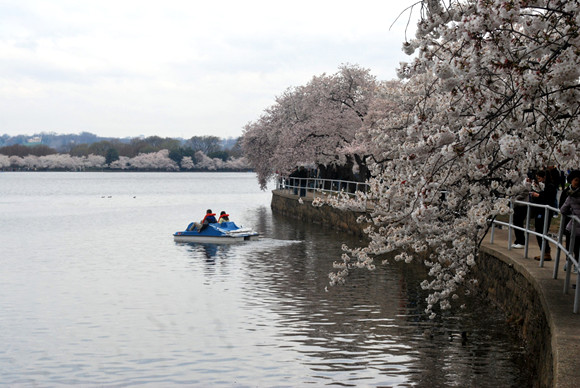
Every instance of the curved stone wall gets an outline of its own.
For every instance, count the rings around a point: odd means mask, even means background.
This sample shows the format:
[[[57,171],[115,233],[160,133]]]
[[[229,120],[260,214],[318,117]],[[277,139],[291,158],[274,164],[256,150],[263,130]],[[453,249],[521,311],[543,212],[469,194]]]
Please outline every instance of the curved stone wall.
[[[473,277],[479,281],[475,292],[493,303],[506,313],[509,322],[517,328],[526,345],[527,359],[530,369],[535,375],[536,387],[553,387],[553,377],[552,334],[542,302],[539,291],[535,287],[536,282],[527,277],[527,271],[523,271],[514,263],[489,247],[482,246],[478,257],[477,264],[472,270]]]
[[[282,190],[274,190],[272,196],[271,207],[274,212],[306,222],[324,225],[343,232],[359,236],[363,236],[364,224],[357,223],[357,218],[365,213],[359,212],[342,211],[327,205],[319,207],[312,206],[313,197],[301,197],[302,204],[297,195],[290,194]]]

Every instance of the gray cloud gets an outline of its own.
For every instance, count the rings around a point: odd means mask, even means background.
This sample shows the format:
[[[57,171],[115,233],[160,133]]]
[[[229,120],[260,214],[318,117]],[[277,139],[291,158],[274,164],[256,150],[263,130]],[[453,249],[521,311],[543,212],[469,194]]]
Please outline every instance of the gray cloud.
[[[309,2],[301,0],[286,4],[286,9],[263,0],[201,4],[171,0],[81,2],[70,0],[28,0],[0,5],[0,132],[13,134],[46,130],[70,132],[85,130],[101,135],[130,136],[136,135],[189,136],[208,134],[199,131],[211,129],[213,135],[240,136],[243,125],[259,117],[261,111],[273,103],[275,97],[288,87],[304,84],[315,75],[335,72],[341,63],[350,63],[369,68],[380,79],[393,79],[398,61],[405,59],[401,51],[402,31],[388,30],[397,13],[387,11],[395,6],[364,0],[355,8],[340,1]]]

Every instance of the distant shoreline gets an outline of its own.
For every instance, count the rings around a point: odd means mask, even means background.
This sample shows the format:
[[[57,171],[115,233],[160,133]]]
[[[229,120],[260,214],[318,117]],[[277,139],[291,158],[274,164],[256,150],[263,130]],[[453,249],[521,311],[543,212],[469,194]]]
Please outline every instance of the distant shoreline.
[[[0,169],[0,173],[15,172],[52,173],[50,172],[74,172],[78,173],[105,172],[117,173],[130,172],[148,172],[171,173],[198,173],[203,172],[212,173],[219,172],[217,173],[238,172],[248,172],[252,173],[256,171],[249,169],[221,169],[213,170],[201,169],[181,170],[177,171],[173,170],[145,169],[85,169],[81,170],[59,169],[42,169],[38,170],[16,169]]]

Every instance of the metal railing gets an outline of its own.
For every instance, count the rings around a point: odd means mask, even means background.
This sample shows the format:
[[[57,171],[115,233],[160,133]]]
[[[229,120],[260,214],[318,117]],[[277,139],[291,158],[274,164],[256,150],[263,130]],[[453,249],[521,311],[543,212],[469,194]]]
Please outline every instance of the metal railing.
[[[557,280],[560,261],[563,252],[566,263],[564,267],[566,273],[563,294],[569,294],[570,280],[572,272],[576,272],[576,282],[573,313],[578,313],[580,306],[580,271],[578,271],[578,259],[574,254],[574,248],[576,243],[576,228],[580,226],[580,219],[576,216],[563,216],[558,209],[548,205],[543,205],[515,200],[511,202],[511,209],[514,210],[515,206],[517,205],[526,207],[526,215],[523,226],[514,225],[513,219],[513,210],[510,215],[508,222],[497,220],[492,221],[490,241],[493,245],[495,234],[495,227],[498,225],[508,227],[508,250],[512,250],[512,230],[519,230],[524,232],[525,239],[524,250],[524,257],[528,259],[530,235],[541,237],[541,251],[540,255],[539,266],[543,267],[547,244],[551,243],[555,245],[556,251],[553,273],[553,278]],[[537,212],[542,212],[543,226],[543,234],[530,229],[530,225],[532,210],[533,208]],[[560,221],[557,236],[549,232],[549,227],[553,219],[553,214],[560,215]],[[574,220],[572,227],[569,233],[566,232],[566,225],[571,219]],[[569,244],[563,244],[564,235],[568,239],[570,239]],[[566,250],[566,245],[570,246]]]
[[[357,192],[367,192],[369,187],[368,183],[335,179],[325,179],[312,177],[306,178],[283,176],[279,176],[277,180],[277,190],[289,190],[292,194],[304,197],[310,192],[315,199],[317,195],[340,194],[345,194],[355,196]]]

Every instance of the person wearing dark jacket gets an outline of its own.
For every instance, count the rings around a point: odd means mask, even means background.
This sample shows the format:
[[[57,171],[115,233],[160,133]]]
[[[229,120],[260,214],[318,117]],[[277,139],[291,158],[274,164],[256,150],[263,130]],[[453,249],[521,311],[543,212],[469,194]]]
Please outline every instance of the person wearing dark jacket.
[[[559,201],[560,207],[564,204],[567,198],[571,191],[575,190],[579,186],[574,186],[573,182],[575,178],[580,178],[580,170],[573,170],[568,173],[568,174],[566,179],[569,184],[571,184],[567,187],[564,187],[560,195]]]
[[[568,176],[568,181],[570,185],[567,189],[563,191],[560,200],[562,204],[560,209],[561,213],[564,218],[562,222],[566,224],[566,227],[564,231],[566,238],[566,249],[569,250],[570,246],[572,226],[573,221],[569,216],[573,215],[579,217],[580,217],[580,170],[573,170]],[[580,234],[580,224],[576,224],[575,229],[575,235],[576,235],[574,247],[574,254],[576,259],[578,261],[580,249],[580,240],[578,237]]]
[[[198,232],[200,232],[207,227],[208,224],[213,223],[217,223],[217,219],[215,218],[216,214],[211,211],[213,210],[209,209],[206,212],[206,214],[200,223],[196,222],[193,222],[190,230],[197,229]]]
[[[537,204],[552,206],[556,203],[557,193],[557,188],[552,182],[551,175],[544,170],[541,170],[536,173],[536,180],[539,185],[543,185],[543,189],[531,192],[530,197],[531,197],[531,201]],[[540,236],[544,233],[545,219],[546,213],[544,209],[536,209],[535,222],[535,231],[541,235],[537,236],[538,244],[541,250],[543,238]],[[551,251],[549,243],[546,240],[546,245],[543,259],[546,261],[552,260],[551,255]],[[550,224],[553,217],[553,211],[549,211],[548,214],[547,226],[549,231]],[[540,256],[536,256],[534,260],[540,260]]]
[[[523,228],[525,221],[527,217],[528,207],[526,204],[514,204],[513,220],[513,224],[518,227]],[[514,229],[515,240],[513,244],[512,243],[512,248],[519,249],[524,248],[526,243],[525,236],[525,231],[518,229]],[[529,192],[524,192],[515,197],[515,200],[524,202],[529,199]]]
[[[564,186],[565,181],[561,181],[561,176],[559,168],[556,166],[549,166],[547,172],[550,174],[552,182],[556,188],[557,191],[560,187],[560,186]]]

